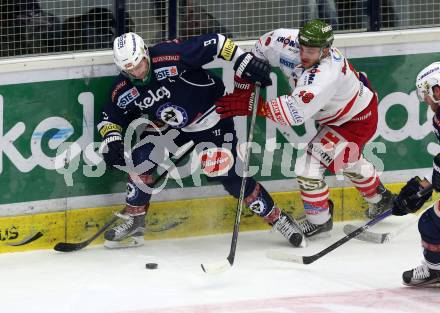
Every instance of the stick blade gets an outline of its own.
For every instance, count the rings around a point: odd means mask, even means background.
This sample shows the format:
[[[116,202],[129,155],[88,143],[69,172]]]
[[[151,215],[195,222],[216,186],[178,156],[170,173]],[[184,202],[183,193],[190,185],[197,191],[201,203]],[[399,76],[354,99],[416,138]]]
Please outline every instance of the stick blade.
[[[357,236],[356,235],[356,239],[367,242],[377,243],[380,244],[388,242],[390,238],[389,238],[390,233],[377,233],[368,231],[364,231]],[[355,226],[350,224],[346,224],[348,225],[344,225],[343,230],[346,235],[347,235],[353,232],[359,228]]]
[[[275,260],[287,262],[302,264],[309,264],[304,262],[304,257],[293,254],[286,253],[281,251],[277,251],[271,250],[266,253],[266,257]]]
[[[63,252],[71,252],[76,251],[82,249],[85,245],[82,243],[74,243],[60,242],[55,245],[53,249],[56,251]]]
[[[225,261],[221,261],[205,264],[201,264],[201,267],[204,272],[208,274],[218,274],[226,271],[230,269],[232,266],[228,260],[223,260]]]

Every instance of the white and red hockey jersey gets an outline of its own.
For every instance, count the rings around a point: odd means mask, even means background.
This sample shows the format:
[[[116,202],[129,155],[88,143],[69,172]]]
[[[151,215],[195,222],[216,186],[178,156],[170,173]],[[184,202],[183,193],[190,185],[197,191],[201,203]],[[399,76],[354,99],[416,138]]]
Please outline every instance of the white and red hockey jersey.
[[[256,56],[266,59],[273,67],[279,67],[288,79],[293,93],[268,100],[264,105],[264,114],[276,122],[285,125],[302,125],[306,119],[312,119],[323,125],[334,125],[338,126],[350,120],[368,106],[373,96],[373,92],[360,81],[357,73],[349,62],[337,48],[330,48],[330,55],[311,68],[306,69],[301,65],[299,44],[297,40],[298,30],[292,29],[277,29],[260,37],[253,50]]]

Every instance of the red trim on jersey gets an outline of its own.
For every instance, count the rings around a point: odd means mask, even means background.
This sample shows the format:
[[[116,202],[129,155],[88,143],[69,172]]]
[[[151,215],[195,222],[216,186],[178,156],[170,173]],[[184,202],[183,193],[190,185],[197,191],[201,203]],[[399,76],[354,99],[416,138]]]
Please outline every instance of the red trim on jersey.
[[[328,119],[328,117],[324,119],[318,120],[321,124],[328,124],[333,123],[340,119],[348,113],[352,108],[358,96],[359,92],[357,92],[354,97],[350,100],[344,108],[344,109],[338,112],[336,117],[333,118],[333,120],[330,116],[330,120],[325,121],[323,120]]]

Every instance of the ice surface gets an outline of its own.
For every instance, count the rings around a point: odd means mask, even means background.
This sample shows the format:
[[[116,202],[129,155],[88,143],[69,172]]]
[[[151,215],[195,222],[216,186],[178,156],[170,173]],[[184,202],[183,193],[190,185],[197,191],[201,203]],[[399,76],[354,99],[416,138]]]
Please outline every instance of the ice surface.
[[[357,313],[438,312],[440,289],[416,289],[405,287],[401,284],[401,272],[419,265],[422,257],[416,222],[387,244],[380,245],[352,240],[310,265],[304,265],[275,261],[265,257],[266,252],[273,249],[306,255],[314,254],[344,235],[342,231],[343,223],[336,223],[331,237],[312,242],[304,249],[290,247],[281,235],[267,231],[240,233],[235,264],[229,271],[218,275],[207,275],[201,269],[200,264],[224,260],[229,253],[231,234],[186,239],[147,241],[144,247],[116,250],[107,250],[101,245],[70,253],[61,253],[49,250],[0,255],[0,313],[65,313],[69,312],[94,313],[254,313],[300,313],[343,312]],[[371,229],[377,231],[392,230],[402,225],[407,217],[391,217]],[[158,270],[147,270],[144,265],[149,262],[159,263]]]

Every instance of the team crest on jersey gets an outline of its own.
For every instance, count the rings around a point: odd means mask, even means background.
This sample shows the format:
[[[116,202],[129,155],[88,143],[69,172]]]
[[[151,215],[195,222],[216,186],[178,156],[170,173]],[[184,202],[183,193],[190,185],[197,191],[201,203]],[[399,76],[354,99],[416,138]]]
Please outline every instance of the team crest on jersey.
[[[162,67],[154,70],[157,80],[162,80],[168,77],[176,76],[178,75],[178,71],[176,66],[170,66],[166,67]]]
[[[188,115],[186,111],[181,107],[176,105],[174,105],[170,102],[168,102],[159,107],[159,108],[156,113],[156,116],[164,122],[173,127],[178,128],[184,127],[187,124],[188,120]]]
[[[124,109],[128,106],[127,105],[134,101],[134,100],[140,96],[139,92],[136,87],[134,87],[126,91],[118,97],[117,106],[123,109]]]
[[[217,177],[226,174],[232,167],[234,163],[234,158],[230,150],[224,148],[218,147],[214,147],[203,151],[199,155],[199,159],[201,168],[203,173],[209,177]]]

